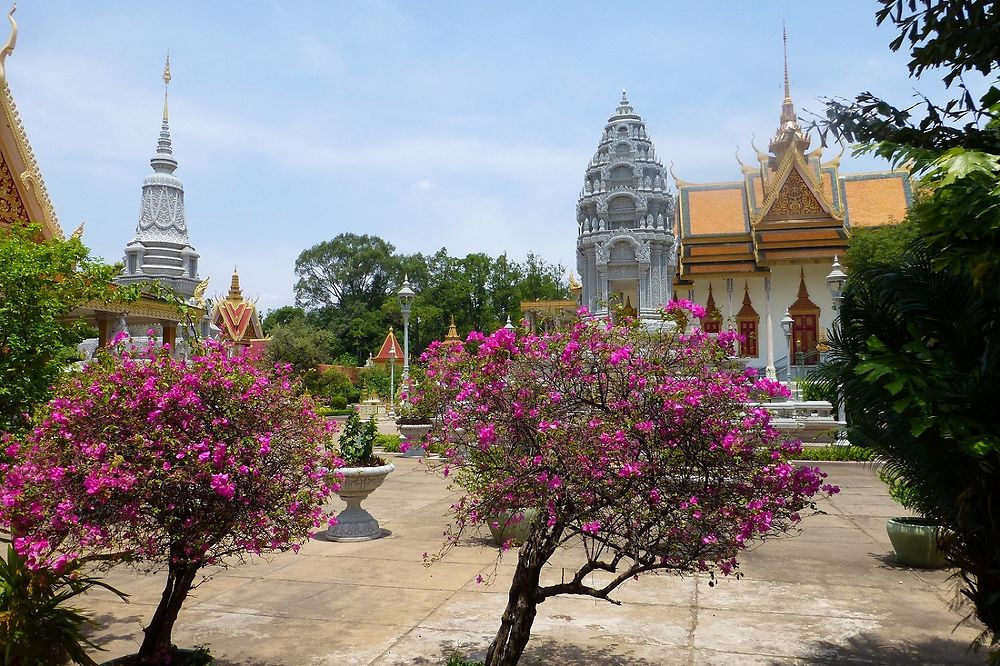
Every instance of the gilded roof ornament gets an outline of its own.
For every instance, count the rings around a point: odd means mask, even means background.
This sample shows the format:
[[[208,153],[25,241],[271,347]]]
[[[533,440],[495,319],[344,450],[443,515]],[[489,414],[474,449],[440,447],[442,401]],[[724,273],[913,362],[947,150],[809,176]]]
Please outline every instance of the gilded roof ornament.
[[[84,222],[81,222],[77,228],[73,232],[70,237],[73,240],[81,240],[84,229]]]
[[[17,24],[13,16],[16,9],[16,4],[14,4],[8,14],[8,18],[11,25],[11,33],[5,45],[0,51],[0,82],[6,82],[5,66],[4,68],[6,57],[13,52],[16,44],[17,34]]]
[[[676,187],[679,188],[686,186],[690,184],[689,182],[679,179],[674,171],[674,165],[673,161],[670,162],[669,171],[670,175],[672,176],[675,182]]]
[[[162,79],[163,78],[165,84],[164,95],[163,120],[168,121],[168,87],[171,80],[170,64],[169,59],[169,50],[166,56],[166,61]]]
[[[204,296],[211,278],[206,278],[197,285],[195,289],[192,297],[196,306],[202,309],[206,308],[206,300]]]

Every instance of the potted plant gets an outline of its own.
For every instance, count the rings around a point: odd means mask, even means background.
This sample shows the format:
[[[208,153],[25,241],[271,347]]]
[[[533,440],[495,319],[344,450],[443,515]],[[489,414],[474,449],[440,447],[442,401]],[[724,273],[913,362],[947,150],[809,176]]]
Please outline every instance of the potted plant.
[[[899,563],[908,566],[923,568],[943,568],[950,565],[944,553],[948,542],[953,536],[948,530],[932,519],[922,516],[902,516],[889,518],[886,525],[887,533]],[[908,510],[914,511],[914,492],[901,477],[890,475],[883,469],[879,474],[881,480],[887,484],[890,497]]]
[[[426,402],[408,402],[399,410],[396,422],[398,429],[404,440],[401,446],[401,450],[406,457],[422,457],[425,451],[422,440],[426,434],[432,427],[431,412],[427,409]]]
[[[334,541],[362,541],[376,539],[384,536],[377,519],[361,507],[361,503],[377,488],[394,469],[394,465],[373,454],[373,448],[377,433],[374,416],[363,423],[356,412],[347,417],[339,442],[339,450],[345,466],[338,471],[344,476],[337,493],[348,506],[336,516],[336,524],[329,527],[326,533],[327,538]]]

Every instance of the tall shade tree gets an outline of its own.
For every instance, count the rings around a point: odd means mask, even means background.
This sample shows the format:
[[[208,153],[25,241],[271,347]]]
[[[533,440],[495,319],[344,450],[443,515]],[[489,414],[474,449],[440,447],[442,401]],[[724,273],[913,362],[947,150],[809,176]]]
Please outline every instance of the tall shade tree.
[[[530,521],[530,531],[520,550],[500,628],[487,653],[486,666],[514,666],[526,647],[538,604],[558,594],[576,594],[608,600],[619,585],[641,574],[661,570],[677,573],[700,571],[735,573],[738,553],[754,543],[790,530],[817,492],[834,492],[817,468],[796,467],[787,461],[802,449],[798,443],[786,442],[769,422],[768,410],[750,405],[753,399],[785,389],[779,384],[733,368],[728,357],[735,334],[682,334],[679,327],[650,333],[631,320],[616,324],[588,318],[565,330],[539,336],[501,329],[489,336],[471,333],[465,343],[433,344],[426,353],[427,378],[414,400],[440,414],[442,423],[430,436],[443,443],[461,495],[451,508],[452,522],[446,549],[471,528],[506,520],[505,515]],[[582,562],[559,583],[542,584],[541,571],[558,548],[582,544]]]
[[[397,282],[398,260],[394,255],[394,247],[379,237],[349,233],[343,233],[328,241],[322,242],[302,252],[296,260],[295,271],[298,279],[295,285],[296,303],[307,308],[330,306],[344,307],[355,302],[368,309],[378,309]]]
[[[51,386],[70,361],[78,360],[75,345],[87,335],[90,329],[82,322],[67,319],[74,308],[92,299],[130,301],[139,296],[135,288],[116,288],[110,282],[121,270],[121,265],[107,265],[91,257],[87,248],[76,238],[43,240],[38,227],[13,226],[0,229],[0,432],[21,428],[27,423],[24,416],[49,397]]]
[[[131,565],[167,568],[167,583],[148,627],[139,652],[140,664],[162,663],[171,648],[171,632],[179,611],[203,566],[229,564],[251,554],[297,549],[326,515],[321,508],[336,483],[335,469],[339,463],[325,447],[330,435],[326,420],[315,415],[311,402],[294,392],[286,369],[260,369],[245,354],[231,357],[224,347],[209,342],[187,362],[172,357],[168,350],[151,348],[140,354],[118,345],[115,354],[103,352],[81,372],[63,378],[53,398],[37,415],[32,432],[21,438],[4,437],[0,524],[11,532],[15,549],[33,567],[61,570],[80,557],[117,554]]]

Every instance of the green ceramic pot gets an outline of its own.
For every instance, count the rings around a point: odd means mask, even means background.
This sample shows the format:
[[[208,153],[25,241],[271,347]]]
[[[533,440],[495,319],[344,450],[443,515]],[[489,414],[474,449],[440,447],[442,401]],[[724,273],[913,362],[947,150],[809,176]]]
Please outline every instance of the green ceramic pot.
[[[924,568],[942,568],[948,566],[948,561],[938,546],[939,536],[943,529],[927,519],[918,517],[897,517],[888,519],[886,529],[899,563],[909,566]]]

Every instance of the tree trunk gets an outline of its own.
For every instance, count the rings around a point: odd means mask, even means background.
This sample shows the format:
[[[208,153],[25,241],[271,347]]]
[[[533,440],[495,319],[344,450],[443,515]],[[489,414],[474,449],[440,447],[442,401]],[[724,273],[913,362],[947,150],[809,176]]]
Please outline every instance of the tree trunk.
[[[537,605],[545,599],[539,595],[539,584],[541,569],[551,555],[553,550],[539,533],[533,530],[527,541],[521,547],[517,565],[509,593],[508,603],[503,614],[500,628],[486,655],[485,666],[516,666],[528,642],[533,621],[536,615]],[[539,545],[535,541],[542,541],[544,545]]]
[[[171,647],[171,633],[179,611],[191,589],[199,567],[191,564],[180,565],[170,564],[168,568],[168,579],[159,603],[152,619],[144,631],[145,637],[138,654],[140,664],[151,663],[151,659],[167,653]]]

